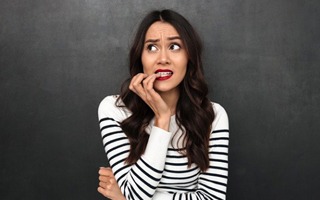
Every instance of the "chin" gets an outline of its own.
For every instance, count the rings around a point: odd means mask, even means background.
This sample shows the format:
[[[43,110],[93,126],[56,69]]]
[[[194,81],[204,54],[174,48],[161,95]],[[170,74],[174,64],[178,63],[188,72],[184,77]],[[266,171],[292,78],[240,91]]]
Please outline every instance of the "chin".
[[[168,85],[164,85],[160,86],[162,85],[158,85],[153,88],[159,93],[162,93],[171,92],[178,89],[178,87],[168,87]]]
[[[161,87],[155,87],[154,89],[159,93],[164,93],[170,91],[170,89]]]

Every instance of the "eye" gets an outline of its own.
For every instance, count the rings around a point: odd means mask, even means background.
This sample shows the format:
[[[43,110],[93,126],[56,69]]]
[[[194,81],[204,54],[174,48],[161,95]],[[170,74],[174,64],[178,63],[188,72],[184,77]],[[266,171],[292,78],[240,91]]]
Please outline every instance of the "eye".
[[[172,43],[169,49],[175,51],[181,49],[181,46],[178,44],[174,43],[173,45]]]
[[[147,50],[150,51],[157,51],[157,47],[153,44],[149,44],[148,46],[147,44]]]

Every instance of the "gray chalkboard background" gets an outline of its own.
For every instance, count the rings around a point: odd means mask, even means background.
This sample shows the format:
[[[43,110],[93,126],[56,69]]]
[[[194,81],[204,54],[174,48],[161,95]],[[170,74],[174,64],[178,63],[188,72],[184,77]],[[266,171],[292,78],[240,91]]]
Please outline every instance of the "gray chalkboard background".
[[[169,0],[149,1],[134,0],[128,1],[86,0],[1,0],[0,5],[0,194],[0,199],[104,199],[96,192],[98,167],[108,165],[103,149],[97,121],[97,108],[99,103],[106,95],[118,93],[121,82],[127,77],[128,48],[140,19],[151,9],[173,8],[190,20],[202,37],[204,44],[204,61],[206,76],[210,86],[210,98],[223,105],[229,114],[231,135],[230,144],[230,161],[228,195],[228,200],[311,200],[320,199],[320,120],[320,0],[221,0],[173,1]]]

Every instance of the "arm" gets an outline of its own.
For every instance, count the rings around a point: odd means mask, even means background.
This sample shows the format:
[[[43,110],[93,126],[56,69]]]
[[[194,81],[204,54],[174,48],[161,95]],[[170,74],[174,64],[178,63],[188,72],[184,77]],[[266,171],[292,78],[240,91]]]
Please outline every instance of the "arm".
[[[130,145],[128,139],[122,130],[118,121],[123,118],[123,113],[115,106],[113,97],[108,97],[102,101],[99,107],[99,116],[101,133],[103,140],[103,144],[111,167],[118,184],[120,187],[122,192],[127,199],[151,199],[159,182],[162,175],[167,150],[171,137],[171,133],[157,127],[153,126],[150,132],[149,140],[145,152],[138,161],[134,165],[130,166],[124,162],[129,154]]]

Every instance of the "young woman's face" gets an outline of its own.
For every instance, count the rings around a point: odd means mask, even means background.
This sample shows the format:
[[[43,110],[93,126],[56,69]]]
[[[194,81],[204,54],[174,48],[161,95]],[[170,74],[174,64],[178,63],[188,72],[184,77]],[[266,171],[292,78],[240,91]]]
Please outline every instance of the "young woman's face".
[[[186,73],[188,60],[187,52],[179,35],[175,28],[169,23],[159,21],[152,24],[146,33],[144,47],[141,58],[143,66],[143,70],[145,74],[151,75],[159,72],[160,76],[156,80],[154,84],[155,90],[159,92],[167,92],[173,90],[178,90],[178,86],[184,78]]]

